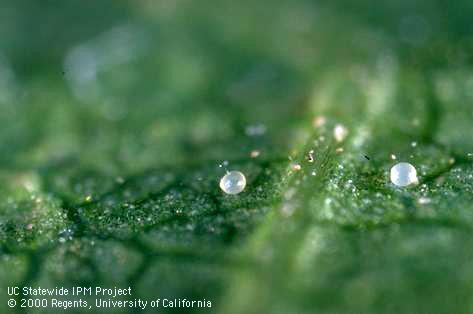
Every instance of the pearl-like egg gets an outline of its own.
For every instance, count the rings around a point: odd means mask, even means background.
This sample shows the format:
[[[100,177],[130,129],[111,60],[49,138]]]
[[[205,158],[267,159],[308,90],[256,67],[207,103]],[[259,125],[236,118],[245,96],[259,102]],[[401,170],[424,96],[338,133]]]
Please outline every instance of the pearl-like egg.
[[[390,174],[391,182],[395,185],[400,187],[404,187],[408,186],[412,184],[418,184],[417,172],[414,166],[406,162],[402,162],[395,165],[391,169]]]
[[[245,189],[246,185],[246,179],[242,172],[236,171],[231,171],[221,178],[220,183],[220,187],[224,192],[228,194],[235,195],[240,193]]]

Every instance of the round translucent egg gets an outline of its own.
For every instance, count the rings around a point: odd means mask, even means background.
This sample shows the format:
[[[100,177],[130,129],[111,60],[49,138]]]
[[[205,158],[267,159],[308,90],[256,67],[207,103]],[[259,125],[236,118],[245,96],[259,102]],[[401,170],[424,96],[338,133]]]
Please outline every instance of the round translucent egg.
[[[221,178],[220,183],[220,187],[224,192],[228,194],[235,195],[240,193],[245,189],[246,185],[246,179],[242,172],[236,171],[231,171]]]
[[[418,184],[417,172],[414,166],[406,162],[402,162],[395,165],[391,168],[390,174],[391,182],[395,185],[401,187],[405,187],[414,184]]]

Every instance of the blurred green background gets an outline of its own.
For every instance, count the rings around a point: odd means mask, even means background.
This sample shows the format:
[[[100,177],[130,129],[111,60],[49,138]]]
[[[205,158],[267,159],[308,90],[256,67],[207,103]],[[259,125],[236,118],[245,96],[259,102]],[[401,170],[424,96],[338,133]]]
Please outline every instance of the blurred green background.
[[[6,286],[78,286],[133,287],[134,297],[203,299],[212,300],[212,309],[160,309],[162,313],[400,313],[473,313],[472,232],[473,221],[472,173],[473,89],[473,1],[412,1],[195,1],[185,0],[163,1],[19,1],[0,1],[0,189],[0,312],[57,313],[58,309],[7,309]],[[420,186],[404,191],[393,189],[385,179],[393,154],[416,163],[422,179]],[[245,192],[237,197],[226,196],[217,188],[220,177],[233,168],[245,172],[249,183]],[[342,122],[351,134],[344,145],[332,141],[331,127]],[[310,148],[316,149],[316,164],[308,164],[305,155]],[[321,129],[313,128],[313,118],[322,116],[328,123]],[[303,171],[295,174],[293,163],[303,164]],[[90,310],[70,309],[70,313],[86,313]],[[115,313],[135,311],[123,308]]]

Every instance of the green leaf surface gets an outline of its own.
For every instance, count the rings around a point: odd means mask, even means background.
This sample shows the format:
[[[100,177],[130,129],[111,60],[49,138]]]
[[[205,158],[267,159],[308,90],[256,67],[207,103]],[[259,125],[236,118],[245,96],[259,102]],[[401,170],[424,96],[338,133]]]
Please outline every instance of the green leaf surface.
[[[11,18],[0,20],[0,148],[0,313],[9,313],[7,286],[71,287],[75,286],[132,287],[133,298],[211,300],[213,308],[161,308],[160,313],[445,313],[472,313],[473,273],[473,158],[472,27],[470,21],[473,6],[465,0],[448,5],[435,2],[399,1],[373,5],[370,1],[280,1],[247,4],[229,1],[216,5],[213,1],[135,2],[104,1],[93,6],[77,1],[39,4],[0,1],[0,13]],[[395,187],[388,178],[391,166],[403,160],[416,166],[420,183],[404,188]],[[244,172],[248,183],[244,193],[234,196],[224,194],[217,184],[228,169]],[[39,36],[32,36],[28,26],[46,21]],[[23,309],[29,313],[57,313],[61,309]],[[91,313],[89,309],[72,309],[72,313]],[[136,312],[125,307],[113,313]]]

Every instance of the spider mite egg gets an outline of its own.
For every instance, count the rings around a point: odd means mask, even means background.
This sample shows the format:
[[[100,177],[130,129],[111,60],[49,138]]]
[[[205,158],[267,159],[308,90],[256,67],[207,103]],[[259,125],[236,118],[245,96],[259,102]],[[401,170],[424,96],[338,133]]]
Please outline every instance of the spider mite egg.
[[[394,165],[391,169],[390,174],[391,182],[395,185],[401,187],[405,187],[414,184],[418,183],[417,172],[414,166],[409,163],[403,162]]]
[[[246,179],[242,172],[236,171],[231,171],[221,178],[220,183],[220,187],[222,191],[228,194],[235,195],[240,193],[245,189],[246,183]]]

